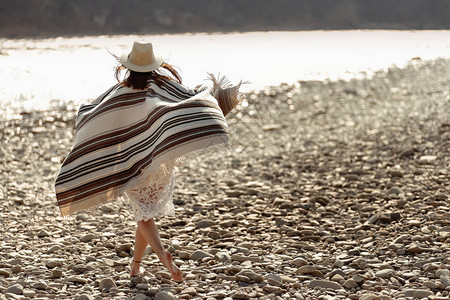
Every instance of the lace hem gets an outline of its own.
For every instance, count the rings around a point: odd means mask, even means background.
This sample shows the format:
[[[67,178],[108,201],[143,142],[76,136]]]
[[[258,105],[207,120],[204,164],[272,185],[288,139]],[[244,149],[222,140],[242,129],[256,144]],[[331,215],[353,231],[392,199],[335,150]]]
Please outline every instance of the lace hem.
[[[125,191],[124,195],[129,201],[135,215],[136,222],[142,221],[146,221],[152,218],[158,217],[162,217],[170,215],[174,215],[174,207],[172,199],[174,184],[174,175],[173,177],[174,162],[170,163],[167,163],[155,171],[146,175],[137,185],[129,186]]]

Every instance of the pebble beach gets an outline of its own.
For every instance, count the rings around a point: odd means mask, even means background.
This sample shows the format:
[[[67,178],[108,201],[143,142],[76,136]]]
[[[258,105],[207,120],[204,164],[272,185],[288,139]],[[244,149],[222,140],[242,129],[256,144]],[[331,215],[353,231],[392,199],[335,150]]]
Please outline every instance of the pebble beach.
[[[245,94],[248,99],[227,117],[231,133],[230,143],[236,151],[205,155],[177,167],[174,200],[176,216],[157,220],[162,240],[185,275],[182,283],[175,283],[150,248],[143,257],[141,276],[129,279],[129,266],[133,250],[135,223],[129,203],[114,201],[88,212],[81,212],[68,219],[62,218],[56,205],[53,183],[61,162],[73,144],[75,105],[59,105],[48,111],[18,111],[13,118],[0,117],[0,299],[159,299],[362,299],[450,299],[450,59],[425,60],[417,58],[404,67],[377,72],[371,78],[333,81],[301,81],[292,85],[284,84]]]

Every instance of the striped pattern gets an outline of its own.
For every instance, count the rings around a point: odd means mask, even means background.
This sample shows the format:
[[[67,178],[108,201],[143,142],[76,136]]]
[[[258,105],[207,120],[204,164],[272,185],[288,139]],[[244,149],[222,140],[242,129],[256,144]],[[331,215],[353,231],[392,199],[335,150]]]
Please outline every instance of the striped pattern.
[[[114,86],[91,104],[81,106],[77,115],[75,140],[72,149],[64,161],[55,182],[56,196],[62,215],[66,216],[77,211],[87,209],[114,199],[122,195],[129,186],[135,184],[141,178],[154,171],[166,162],[175,160],[202,149],[226,144],[228,140],[228,127],[220,103],[226,103],[227,110],[232,108],[229,103],[237,102],[228,97],[218,100],[212,96],[216,92],[207,90],[198,93],[172,81],[168,81],[159,87],[155,82],[151,82],[147,91],[138,91],[119,85]]]

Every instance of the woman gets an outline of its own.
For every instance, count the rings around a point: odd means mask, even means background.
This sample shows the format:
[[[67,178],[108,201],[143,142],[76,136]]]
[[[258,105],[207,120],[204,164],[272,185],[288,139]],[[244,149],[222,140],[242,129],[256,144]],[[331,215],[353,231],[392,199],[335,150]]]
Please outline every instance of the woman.
[[[152,44],[145,42],[134,42],[131,53],[125,53],[119,60],[121,64],[116,70],[117,81],[122,68],[127,70],[126,79],[112,87],[90,104],[81,106],[76,119],[76,133],[73,147],[63,163],[55,183],[56,195],[61,212],[64,216],[99,205],[120,197],[127,198],[131,203],[137,224],[134,253],[130,273],[131,277],[139,275],[139,265],[146,247],[150,245],[162,263],[170,272],[174,280],[182,280],[182,273],[173,262],[171,253],[165,250],[161,242],[154,218],[175,214],[172,201],[173,185],[173,171],[175,163],[201,150],[227,146],[228,134],[227,124],[224,116],[244,97],[238,91],[240,85],[230,86],[223,77],[219,80],[210,74],[214,88],[194,90],[183,87],[179,74],[158,55],[153,52]]]

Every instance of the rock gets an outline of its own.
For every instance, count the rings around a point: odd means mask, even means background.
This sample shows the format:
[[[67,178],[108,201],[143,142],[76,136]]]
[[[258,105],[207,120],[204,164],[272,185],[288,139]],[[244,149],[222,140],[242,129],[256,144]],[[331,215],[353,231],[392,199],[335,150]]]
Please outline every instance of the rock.
[[[84,213],[79,213],[78,215],[77,213],[76,220],[86,221],[90,218],[88,214]]]
[[[300,267],[308,264],[308,263],[305,259],[298,257],[299,258],[295,258],[292,262],[294,265]]]
[[[391,195],[393,194],[398,195],[404,192],[403,191],[403,190],[396,186],[393,186],[395,187],[391,187],[387,192],[387,195]]]
[[[87,280],[85,278],[77,277],[69,277],[64,279],[62,279],[66,282],[80,283],[83,284],[87,283]]]
[[[190,256],[190,260],[192,260],[196,261],[202,259],[206,257],[213,257],[213,255],[202,250],[195,250]]]
[[[271,294],[276,294],[283,290],[279,287],[277,286],[267,285],[263,287],[263,291],[264,291]]]
[[[11,276],[11,273],[8,271],[4,269],[0,269],[0,276],[6,277],[6,278]]]
[[[229,253],[227,252],[217,252],[215,255],[216,260],[223,262],[226,262],[231,261],[231,257]]]
[[[405,297],[409,297],[421,299],[423,298],[427,298],[429,296],[433,295],[433,292],[423,289],[408,289],[400,293],[402,295]]]
[[[366,224],[375,224],[378,222],[389,223],[391,222],[391,218],[390,214],[375,214],[366,221]]]
[[[216,224],[215,223],[215,222],[209,219],[203,219],[197,222],[197,227],[200,228],[205,228],[210,227]]]
[[[154,300],[176,300],[175,296],[170,292],[168,291],[160,291],[154,296]]]
[[[436,162],[437,157],[433,155],[424,155],[426,156],[421,156],[419,159],[419,164],[434,164],[435,160]]]
[[[117,288],[117,287],[113,279],[111,278],[105,278],[101,280],[100,279],[99,285],[99,289],[102,290],[106,288],[107,289],[113,288]]]
[[[148,290],[149,286],[147,283],[138,283],[136,286],[137,289],[142,290]]]
[[[368,293],[361,295],[359,298],[359,300],[381,300],[381,298],[376,295],[372,293]]]
[[[82,295],[77,295],[75,298],[75,300],[94,300],[94,297],[90,295],[86,294],[80,294]]]
[[[46,263],[46,267],[52,269],[56,267],[61,267],[62,265],[63,264],[59,261],[49,260],[51,261],[47,261]]]
[[[39,231],[37,236],[40,238],[46,237],[49,236],[48,232],[45,231],[45,230],[41,230]]]
[[[118,252],[126,251],[130,251],[132,247],[132,243],[122,243],[124,244],[120,244],[115,247],[115,250]]]
[[[57,245],[55,245],[51,246],[47,251],[47,254],[50,254],[55,252],[61,250],[61,246]]]
[[[323,277],[323,274],[319,271],[313,266],[309,265],[303,265],[305,266],[301,266],[297,271],[297,274],[310,274],[317,277]]]
[[[186,288],[183,290],[181,292],[182,295],[185,294],[193,296],[196,296],[197,294],[197,292],[194,287],[189,287],[187,288]]]
[[[338,290],[342,289],[342,286],[338,283],[332,281],[326,280],[312,280],[308,285],[308,286],[310,289],[314,289],[316,287],[324,288],[327,289]]]
[[[446,275],[440,275],[440,277],[439,277],[441,282],[442,282],[445,287],[449,287],[450,285],[450,276]]]
[[[36,296],[36,292],[32,290],[24,290],[23,292],[23,296],[31,298],[34,298]]]
[[[345,280],[343,276],[339,274],[335,274],[331,279],[332,281],[337,282],[343,282]]]
[[[439,277],[443,275],[448,276],[450,276],[450,270],[446,269],[437,269],[435,273],[436,277]]]
[[[94,234],[90,233],[88,234],[87,234],[81,237],[80,240],[83,242],[89,242],[96,238],[96,236]]]
[[[6,293],[11,293],[17,295],[22,295],[24,290],[23,286],[20,284],[17,283],[12,285],[6,289]]]
[[[188,252],[186,251],[179,251],[178,253],[178,257],[181,259],[185,260],[190,259],[190,256]]]
[[[61,278],[63,274],[63,271],[59,269],[54,269],[53,271],[52,269],[52,273],[51,277],[54,278]]]
[[[140,293],[137,294],[131,299],[136,300],[146,300],[148,299],[147,295]]]
[[[16,274],[22,271],[22,267],[19,265],[14,265],[16,266],[12,266],[11,269],[12,273]]]
[[[384,269],[377,271],[375,274],[376,277],[383,278],[389,278],[394,274],[394,270],[390,269]]]
[[[354,279],[350,278],[351,279],[347,279],[343,284],[343,286],[347,289],[355,288],[359,285],[358,284]]]
[[[170,280],[172,278],[170,273],[166,271],[159,271],[154,274],[154,275],[158,277],[168,279]]]
[[[81,264],[77,264],[72,267],[72,270],[78,274],[80,274],[84,273],[87,269],[87,267],[85,265]]]
[[[47,289],[47,285],[43,282],[38,282],[33,284],[30,286],[34,289],[41,290],[45,290]]]

